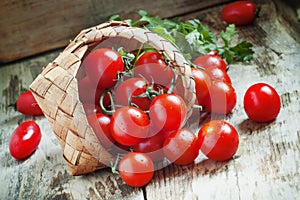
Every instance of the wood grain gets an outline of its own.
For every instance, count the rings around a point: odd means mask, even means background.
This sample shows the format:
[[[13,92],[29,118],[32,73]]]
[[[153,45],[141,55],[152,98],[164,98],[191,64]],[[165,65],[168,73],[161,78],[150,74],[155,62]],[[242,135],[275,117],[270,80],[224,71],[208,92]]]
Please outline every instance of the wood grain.
[[[146,189],[147,199],[274,199],[299,199],[299,186],[300,180],[299,176],[300,146],[300,120],[299,115],[300,109],[299,92],[300,62],[298,58],[300,57],[299,45],[280,22],[276,20],[275,6],[265,1],[260,1],[262,8],[261,15],[253,25],[239,28],[239,39],[245,39],[255,43],[255,59],[248,64],[234,64],[230,66],[229,73],[232,78],[233,86],[237,89],[238,102],[232,114],[224,118],[236,126],[240,136],[240,145],[235,159],[225,162],[213,162],[200,155],[197,164],[181,167],[172,165],[157,172],[154,179]],[[282,109],[278,118],[274,122],[260,124],[250,121],[246,116],[243,110],[242,101],[243,94],[250,85],[257,82],[265,82],[274,86],[281,96]],[[219,13],[221,7],[217,7],[194,15],[208,24],[213,24],[217,31],[223,25],[217,23],[217,16],[211,13]]]
[[[14,102],[19,92],[27,88],[33,79],[41,70],[42,66],[44,66],[58,55],[59,50],[36,57],[4,65],[0,69],[1,76],[0,89],[3,95],[0,101],[0,199],[145,199],[149,200],[170,199],[231,199],[280,199],[299,200],[300,192],[300,68],[300,45],[290,33],[289,29],[276,11],[274,2],[267,0],[258,0],[257,2],[262,8],[260,16],[253,25],[238,28],[239,40],[245,39],[254,43],[255,57],[250,63],[235,63],[230,66],[229,72],[238,97],[237,104],[232,113],[224,118],[237,128],[240,136],[240,145],[235,158],[227,162],[214,162],[200,155],[195,163],[187,166],[170,165],[162,169],[156,171],[153,180],[144,188],[132,188],[123,183],[118,175],[113,174],[108,170],[102,170],[83,176],[73,177],[67,173],[67,168],[62,157],[61,149],[46,119],[42,117],[36,119],[43,132],[41,143],[36,152],[27,161],[16,161],[9,155],[8,144],[10,135],[19,122],[29,119],[16,112],[8,105]],[[258,82],[265,82],[275,87],[281,97],[282,109],[277,119],[269,123],[255,123],[249,120],[243,110],[242,98],[247,88],[252,84]],[[203,11],[190,13],[184,16],[185,18],[196,17],[217,32],[224,28],[225,24],[219,20],[218,14],[222,6],[217,6]],[[208,121],[211,116],[207,116]]]
[[[0,36],[0,62],[7,62],[12,61],[46,51],[59,48],[67,45],[69,41],[75,37],[81,30],[101,23],[108,20],[113,14],[119,14],[126,19],[128,17],[137,17],[136,12],[141,9],[146,10],[153,15],[158,15],[162,17],[171,17],[181,15],[185,13],[191,12],[224,2],[227,0],[212,0],[208,1],[202,0],[177,0],[167,1],[155,0],[150,3],[145,3],[144,1],[134,0],[129,1],[125,0],[95,0],[83,1],[79,0],[47,1],[28,0],[24,1],[10,0],[2,0],[0,3]]]

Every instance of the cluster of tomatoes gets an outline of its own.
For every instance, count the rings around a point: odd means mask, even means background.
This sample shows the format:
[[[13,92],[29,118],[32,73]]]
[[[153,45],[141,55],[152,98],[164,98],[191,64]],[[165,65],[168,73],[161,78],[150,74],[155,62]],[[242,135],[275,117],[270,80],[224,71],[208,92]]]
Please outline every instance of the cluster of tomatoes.
[[[105,148],[121,157],[116,166],[122,179],[129,185],[139,187],[149,183],[154,173],[156,163],[165,160],[178,165],[185,165],[194,162],[200,151],[210,159],[218,161],[224,161],[230,159],[236,153],[239,143],[238,131],[229,123],[221,120],[213,120],[206,123],[196,133],[184,127],[187,117],[187,107],[183,97],[184,89],[180,81],[180,77],[174,73],[173,69],[165,58],[159,52],[149,51],[141,53],[133,62],[130,68],[124,63],[124,59],[114,50],[102,48],[93,51],[86,59],[83,68],[85,72],[81,76],[78,86],[80,99],[83,104],[89,122],[100,142]],[[227,72],[226,64],[216,53],[216,51],[204,56],[200,56],[193,61],[192,75],[195,82],[196,100],[197,107],[202,106],[204,111],[227,115],[234,108],[237,97]],[[257,83],[248,88],[244,96],[244,109],[250,119],[257,122],[267,122],[276,118],[280,110],[280,97],[274,88],[264,83]],[[22,123],[16,128],[11,136],[9,147],[11,155],[15,158],[21,160],[28,158],[37,148],[41,139],[41,130],[36,122],[30,120]],[[27,91],[21,94],[16,103],[17,110],[24,115],[43,115],[42,111],[35,100],[31,92]],[[105,85],[100,80],[107,81]],[[92,76],[98,77],[93,80]],[[200,110],[195,110],[196,114]]]
[[[23,122],[15,129],[10,138],[9,147],[10,154],[16,159],[23,160],[27,158],[37,149],[41,139],[42,134],[39,125],[35,121],[31,120],[26,120],[28,121]],[[18,98],[15,105],[17,110],[24,115],[36,116],[43,115],[42,111],[35,99],[31,91],[26,91],[21,93]]]
[[[175,73],[172,65],[161,53],[154,50],[140,52],[129,62],[116,51],[108,48],[99,48],[91,52],[86,58],[83,63],[84,72],[80,74],[78,86],[80,99],[85,109],[88,121],[102,145],[120,158],[115,165],[122,179],[130,186],[139,187],[147,184],[151,179],[155,170],[156,163],[166,160],[170,163],[185,165],[193,163],[201,152],[210,159],[218,161],[225,161],[233,157],[239,146],[239,136],[234,126],[224,120],[213,120],[204,124],[196,133],[184,126],[187,119],[187,113],[188,109],[183,96],[184,92],[180,76]],[[202,112],[208,112],[226,115],[232,111],[236,104],[237,96],[227,71],[227,66],[224,60],[216,52],[212,52],[207,55],[197,57],[191,66],[192,76],[195,82],[196,102],[197,108],[202,107],[202,111],[194,110],[194,116]],[[260,122],[269,121],[275,118],[279,112],[280,104],[279,96],[271,86],[262,83],[250,88],[245,95],[245,111],[252,120]],[[261,110],[270,102],[277,103],[271,114]],[[257,95],[257,100],[252,96]]]
[[[121,177],[128,185],[139,187],[148,183],[154,174],[155,163],[167,159],[172,163],[183,165],[192,163],[199,154],[200,143],[206,143],[204,139],[206,131],[201,130],[204,136],[199,139],[196,134],[183,127],[187,119],[187,107],[183,97],[184,91],[180,77],[175,73],[173,68],[161,53],[153,50],[140,53],[129,63],[116,51],[108,48],[99,48],[91,52],[86,58],[83,63],[84,72],[80,74],[78,85],[79,97],[85,109],[88,121],[102,145],[116,155],[122,155],[117,167]],[[230,79],[226,72],[226,65],[222,59],[218,57],[223,63],[225,68],[214,67],[207,69],[207,74],[203,69],[193,68],[193,74],[196,84],[198,102],[212,110],[219,112],[228,113],[235,106],[236,96],[230,83]],[[222,95],[228,91],[232,93],[226,96],[232,95],[229,109],[226,105],[226,112],[221,105],[216,108],[212,105],[216,103],[210,100],[218,97],[209,97],[210,89],[212,94],[218,94]],[[236,138],[234,149],[224,160],[229,159],[235,153],[238,143]],[[215,131],[221,130],[227,123],[222,121]],[[237,132],[233,130],[234,137],[237,138]],[[218,56],[216,55],[209,55],[210,59]],[[208,59],[207,62],[215,62]],[[213,85],[212,80],[217,81]]]
[[[239,143],[239,136],[234,126],[224,120],[213,120],[201,125],[197,132],[190,130],[185,126],[188,119],[187,113],[189,109],[186,104],[184,96],[185,90],[182,83],[182,77],[176,73],[172,63],[165,58],[162,53],[154,50],[147,51],[143,50],[126,54],[107,48],[97,48],[87,55],[77,76],[79,97],[86,113],[88,122],[99,140],[99,143],[118,158],[114,165],[122,178],[128,185],[136,187],[144,186],[152,179],[157,163],[167,161],[179,165],[186,165],[194,162],[201,151],[209,160],[224,161],[231,159],[237,151]],[[201,112],[209,112],[225,116],[233,110],[237,101],[237,95],[227,72],[228,68],[225,61],[214,51],[207,55],[199,56],[191,64],[192,77],[195,83],[196,103],[193,117],[199,117]],[[244,109],[249,118],[256,122],[267,122],[276,118],[280,110],[280,97],[273,87],[265,83],[257,83],[248,88],[244,96]],[[27,159],[36,149],[41,139],[41,132],[39,126],[33,121],[26,121],[16,128],[11,137],[9,147],[11,155],[17,159]],[[225,6],[222,12],[222,18],[229,23],[234,23],[238,25],[250,24],[254,19],[255,4],[247,1],[241,1]],[[31,92],[27,91],[20,96],[16,103],[18,111],[26,115],[43,115],[42,111],[37,104]]]
[[[230,113],[236,104],[236,93],[234,88],[232,85],[231,79],[227,72],[227,66],[224,60],[219,56],[215,50],[207,55],[197,57],[193,62],[194,65],[197,66],[192,68],[193,77],[195,82],[196,88],[195,87],[198,104],[202,106],[207,108],[209,112],[220,114],[226,114]]]
[[[91,52],[87,57],[83,63],[85,70],[78,84],[79,93],[79,97],[82,102],[86,112],[88,121],[102,145],[108,149],[123,149],[122,157],[118,165],[118,170],[122,178],[128,185],[135,186],[142,186],[149,182],[154,173],[154,163],[162,160],[166,157],[172,162],[179,164],[189,164],[198,156],[199,148],[198,141],[196,135],[189,130],[183,128],[187,118],[187,113],[188,109],[183,97],[184,91],[180,77],[175,73],[173,68],[163,55],[154,50],[142,52],[132,60],[129,67],[127,66],[118,52],[107,48],[100,48]],[[89,93],[85,92],[90,88],[94,88],[95,93]]]

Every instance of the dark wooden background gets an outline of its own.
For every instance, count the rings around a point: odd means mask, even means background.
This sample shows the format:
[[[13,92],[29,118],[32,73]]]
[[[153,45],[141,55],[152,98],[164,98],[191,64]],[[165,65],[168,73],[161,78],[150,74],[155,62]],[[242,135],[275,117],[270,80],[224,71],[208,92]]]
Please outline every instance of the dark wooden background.
[[[119,13],[125,17],[135,17],[136,10],[142,8],[164,17],[180,16],[182,19],[197,18],[204,24],[209,26],[216,34],[227,26],[220,18],[220,12],[224,4],[219,4],[220,1],[179,1],[152,1],[150,5],[140,1],[55,1],[47,5],[40,1],[14,1],[2,0],[0,4],[1,8],[0,17],[0,58],[2,62],[13,61],[6,64],[2,63],[0,69],[1,78],[0,89],[2,96],[0,103],[0,199],[140,199],[154,200],[164,199],[277,199],[299,199],[300,195],[300,59],[299,23],[296,18],[296,8],[298,4],[291,6],[285,1],[275,0],[256,0],[257,4],[262,8],[260,15],[252,25],[237,28],[239,40],[248,40],[254,44],[255,57],[248,63],[235,63],[230,66],[229,72],[238,97],[236,106],[232,113],[224,118],[236,127],[240,135],[240,145],[235,158],[227,162],[217,162],[208,160],[201,154],[195,163],[187,166],[171,165],[155,172],[153,180],[144,188],[132,188],[123,183],[119,176],[111,173],[109,169],[102,170],[83,176],[72,177],[68,172],[58,143],[46,119],[42,117],[35,118],[43,133],[41,142],[36,152],[26,161],[16,161],[9,155],[8,144],[10,136],[18,123],[31,118],[22,115],[9,106],[14,103],[18,95],[26,89],[45,65],[53,60],[67,43],[83,28],[103,22],[112,14]],[[277,119],[269,123],[255,123],[249,120],[243,110],[242,99],[247,88],[255,82],[266,82],[275,87],[281,97],[282,109]]]
[[[66,46],[70,40],[74,38],[81,30],[98,24],[107,20],[111,15],[118,14],[125,18],[133,18],[137,17],[137,11],[141,9],[147,10],[153,15],[158,15],[162,17],[171,17],[185,15],[224,2],[228,2],[228,0],[212,0],[208,1],[200,0],[175,0],[169,1],[154,0],[149,3],[138,0],[91,0],[87,1],[77,0],[47,1],[27,0],[15,1],[17,0],[2,0],[0,3],[1,12],[0,13],[0,62],[7,62]]]

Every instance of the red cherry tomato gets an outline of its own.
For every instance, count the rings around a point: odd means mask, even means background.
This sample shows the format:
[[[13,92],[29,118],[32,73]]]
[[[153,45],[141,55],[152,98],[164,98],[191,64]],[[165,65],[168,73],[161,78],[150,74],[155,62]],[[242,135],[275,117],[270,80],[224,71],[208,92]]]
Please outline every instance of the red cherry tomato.
[[[95,113],[87,116],[88,121],[93,130],[97,137],[100,143],[103,147],[107,148],[111,147],[114,143],[115,142],[114,138],[113,138],[110,130],[111,118],[108,116],[104,114],[100,113]]]
[[[186,120],[187,114],[187,109],[186,105],[184,101],[180,96],[173,94],[163,94],[158,96],[153,99],[150,106],[149,113],[150,119],[154,121],[153,122],[160,130],[165,131],[177,130],[183,126]]]
[[[225,6],[224,7],[221,12],[222,19],[229,24],[242,25],[244,25],[251,24],[254,20],[256,16],[256,13],[257,7],[255,3],[251,1],[237,1],[230,3]]]
[[[84,62],[85,68],[86,73],[92,82],[96,83],[100,88],[104,88],[105,89],[110,88],[114,86],[117,80],[117,77],[118,73],[123,71],[124,69],[124,64],[122,59],[120,55],[115,51],[111,49],[105,48],[101,48],[93,51],[89,54]]]
[[[173,163],[180,165],[186,165],[191,163],[195,160],[199,153],[199,147],[198,140],[194,133],[189,130],[185,129],[180,129],[171,133],[166,139],[164,143],[164,147],[163,150],[165,154],[166,157]]]
[[[231,84],[231,79],[227,72],[221,69],[217,68],[209,68],[206,70],[205,71],[212,81],[221,81],[226,82]]]
[[[130,106],[126,106],[128,107],[123,107],[116,110],[113,114],[111,118],[111,125],[110,129],[113,137],[117,142],[123,145],[130,146],[134,145],[146,138],[148,133],[149,127],[150,122],[148,116],[145,112],[140,109]]]
[[[138,107],[143,110],[148,110],[151,102],[150,98],[146,97],[136,97],[143,94],[146,94],[146,86],[147,84],[143,78],[131,78],[129,79],[128,79],[123,82],[121,82],[115,90],[115,104],[118,105],[124,106],[128,106],[128,100],[129,100]]]
[[[273,87],[265,83],[258,83],[249,87],[246,92],[244,96],[244,108],[246,113],[251,120],[258,122],[267,122],[275,119],[278,115],[280,111],[281,104],[279,95]]]
[[[31,91],[27,91],[22,93],[21,93],[18,98],[16,102],[16,107],[19,112],[26,115],[31,115],[35,116],[39,115],[43,115],[43,112],[39,106],[33,95]]]
[[[145,139],[137,144],[133,146],[133,150],[137,152],[145,153],[150,156],[153,161],[158,161],[163,159],[164,158],[163,147],[164,142],[170,133],[170,132],[160,132],[150,137]]]
[[[171,68],[167,66],[166,61],[165,63],[163,56],[159,53],[154,51],[150,51],[142,54],[137,60],[135,64],[134,71],[134,76],[137,77],[142,77],[146,78],[147,81],[151,83],[153,81],[152,80],[157,84],[164,86],[168,86],[173,78],[174,74]]]
[[[230,159],[236,152],[238,148],[239,142],[239,138],[238,134],[236,130],[232,125],[227,122],[220,120],[215,120],[205,123],[201,128],[198,133],[198,138],[201,152],[205,155],[210,159],[218,161],[224,161]]]
[[[232,86],[232,85],[226,82],[218,81],[217,82],[213,82],[209,89],[209,94],[206,100],[206,106],[209,111],[213,113],[223,114],[227,114],[232,111],[236,104],[236,99],[237,99],[235,90]]]
[[[37,148],[40,142],[41,138],[41,132],[39,127],[37,123],[33,121],[27,121],[22,123],[16,128],[11,136],[9,143],[9,147],[10,153],[15,159],[19,159],[20,160],[28,158]]]
[[[225,62],[217,53],[213,52],[207,55],[199,56],[193,61],[194,64],[201,67],[205,69],[212,68],[218,68],[225,71],[227,70],[227,66]]]
[[[150,157],[142,153],[135,152],[131,152],[127,154],[120,160],[118,167],[118,169],[120,176],[124,182],[130,186],[135,187],[140,187],[144,186],[149,183],[153,176],[154,172],[154,166],[153,162]]]
[[[209,88],[211,84],[211,80],[210,78],[205,71],[205,70],[198,69],[196,68],[192,68],[192,73],[195,83],[195,87],[197,100],[198,102],[196,103],[204,107],[205,103],[205,100],[209,94]]]

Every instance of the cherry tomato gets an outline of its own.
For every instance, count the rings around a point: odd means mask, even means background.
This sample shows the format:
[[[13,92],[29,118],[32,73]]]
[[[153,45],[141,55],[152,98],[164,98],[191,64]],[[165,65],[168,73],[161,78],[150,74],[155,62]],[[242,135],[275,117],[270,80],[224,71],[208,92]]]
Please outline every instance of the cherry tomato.
[[[146,138],[147,136],[150,122],[148,116],[145,112],[140,109],[130,106],[126,106],[128,107],[123,107],[116,110],[113,114],[111,118],[111,125],[110,129],[113,137],[117,142],[123,145],[130,146],[134,145]]]
[[[101,48],[93,51],[89,54],[84,62],[85,68],[86,73],[92,82],[96,83],[100,88],[104,88],[105,89],[110,88],[114,86],[117,80],[118,73],[123,71],[124,69],[124,64],[122,59],[120,55],[115,51],[111,49],[105,48]]]
[[[212,81],[220,81],[227,82],[231,84],[231,79],[227,72],[221,69],[217,68],[209,68],[206,70],[205,71]]]
[[[209,122],[208,122],[202,126],[198,133],[198,138],[201,152],[205,155],[210,159],[218,161],[225,161],[231,158],[236,152],[238,148],[239,142],[239,136],[235,128],[229,123],[225,121],[219,120],[214,120]]]
[[[137,60],[135,64],[134,71],[134,76],[137,77],[142,77],[146,78],[147,81],[151,83],[153,79],[154,83],[159,84],[163,86],[168,86],[170,83],[174,75],[174,73],[170,67],[168,67],[168,66],[164,60],[163,56],[159,53],[154,51],[150,51],[142,54]]]
[[[255,3],[251,1],[237,1],[230,3],[225,6],[224,7],[221,12],[222,19],[229,24],[242,25],[244,25],[251,24],[254,20],[256,16],[256,13],[257,7]]]
[[[18,98],[16,102],[16,107],[19,112],[26,115],[31,115],[35,116],[39,115],[43,115],[43,112],[39,106],[33,95],[31,91],[27,91],[22,93],[21,93]]]
[[[114,143],[115,142],[114,138],[113,138],[110,130],[111,118],[108,116],[104,114],[100,113],[95,113],[87,116],[87,117],[89,124],[93,129],[93,130],[97,137],[100,143],[103,147],[107,148],[111,147]]]
[[[227,66],[224,60],[215,52],[212,52],[207,55],[199,56],[193,61],[194,64],[201,67],[202,68],[206,69],[211,68],[218,68],[225,71],[227,70]]]
[[[121,82],[115,90],[115,104],[118,105],[124,106],[128,106],[128,100],[129,100],[138,107],[143,110],[148,110],[151,102],[150,98],[146,97],[138,97],[139,95],[146,94],[146,88],[147,84],[143,78],[131,78],[129,79],[128,79],[123,82]]]
[[[130,186],[135,187],[140,187],[144,186],[149,183],[152,178],[154,174],[154,166],[153,162],[149,156],[145,154],[136,152],[131,152],[122,157],[118,165],[118,169],[120,176],[124,182]]]
[[[196,68],[192,68],[192,73],[195,83],[195,87],[197,100],[198,102],[196,103],[204,107],[205,103],[205,100],[209,94],[209,88],[211,84],[211,80],[210,78],[205,71],[205,70],[198,69]]]
[[[254,121],[259,122],[267,122],[275,119],[278,115],[279,114],[281,105],[280,98],[276,90],[271,86],[265,83],[258,83],[249,87],[246,92],[244,96],[244,109],[249,118]]]
[[[194,133],[187,129],[180,129],[171,133],[166,139],[164,143],[164,147],[163,150],[165,154],[166,157],[173,163],[180,165],[186,165],[191,163],[195,160],[199,153],[199,147],[198,140]]]
[[[133,150],[137,152],[145,153],[150,156],[153,161],[158,161],[163,159],[164,158],[163,147],[164,142],[170,133],[171,132],[160,132],[150,137],[145,139],[137,144],[133,146]]]
[[[37,148],[40,142],[41,138],[41,132],[39,127],[37,123],[33,121],[28,121],[21,123],[14,131],[11,136],[9,143],[9,147],[10,153],[15,159],[19,159],[20,160],[28,158]]]
[[[206,100],[206,106],[209,111],[213,113],[223,114],[227,114],[232,111],[236,104],[236,99],[237,99],[235,90],[232,85],[226,82],[219,81],[215,81],[210,87],[209,90],[209,94]]]
[[[180,96],[173,94],[163,94],[154,98],[151,103],[149,111],[149,115],[151,120],[153,120],[153,123],[157,125],[158,128],[163,131],[167,131],[176,130],[182,127],[184,124],[186,120],[187,114],[187,109],[186,105],[184,101]]]

